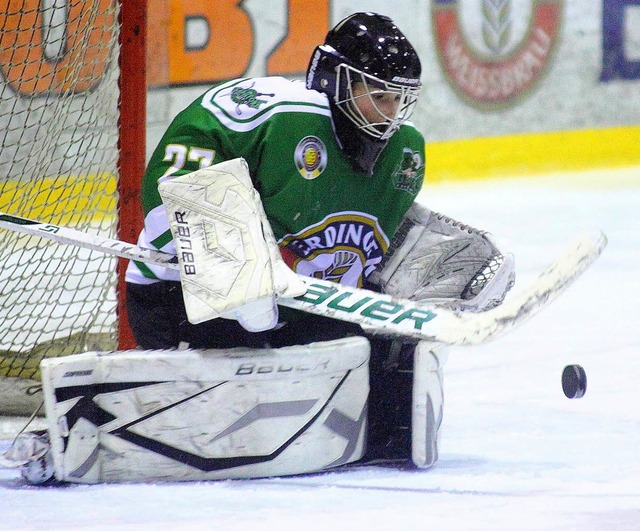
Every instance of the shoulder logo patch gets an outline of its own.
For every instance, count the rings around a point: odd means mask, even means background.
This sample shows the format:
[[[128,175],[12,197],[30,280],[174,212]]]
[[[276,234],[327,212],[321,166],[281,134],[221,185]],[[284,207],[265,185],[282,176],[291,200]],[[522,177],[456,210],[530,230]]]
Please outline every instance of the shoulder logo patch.
[[[327,150],[323,142],[318,137],[312,136],[307,136],[302,139],[295,148],[294,155],[294,160],[299,173],[304,179],[311,180],[316,178],[325,170],[327,163]]]
[[[394,188],[408,192],[415,195],[419,190],[424,177],[424,163],[421,154],[408,148],[404,148],[402,160],[395,168],[392,178]]]
[[[242,87],[238,86],[233,88],[230,95],[231,100],[236,104],[236,113],[241,116],[242,112],[241,105],[245,105],[252,109],[259,109],[260,105],[267,103],[267,100],[258,98],[265,96],[270,97],[276,96],[273,94],[261,93],[251,87],[253,87],[255,83],[254,83],[249,87]]]

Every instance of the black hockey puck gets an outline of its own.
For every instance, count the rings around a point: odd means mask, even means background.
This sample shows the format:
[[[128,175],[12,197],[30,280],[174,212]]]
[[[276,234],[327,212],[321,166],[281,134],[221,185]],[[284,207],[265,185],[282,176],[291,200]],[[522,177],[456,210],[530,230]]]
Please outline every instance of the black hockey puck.
[[[570,399],[575,399],[583,397],[586,391],[587,385],[587,379],[585,370],[579,365],[567,365],[562,372],[562,386],[565,396]]]

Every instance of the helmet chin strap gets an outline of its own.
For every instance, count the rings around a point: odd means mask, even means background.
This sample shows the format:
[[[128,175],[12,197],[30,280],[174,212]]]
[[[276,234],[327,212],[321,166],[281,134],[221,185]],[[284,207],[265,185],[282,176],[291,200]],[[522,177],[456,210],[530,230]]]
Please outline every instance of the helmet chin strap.
[[[332,102],[331,105],[334,133],[342,150],[349,158],[355,169],[371,176],[378,158],[388,143],[388,139],[383,140],[375,139],[365,133],[362,133],[344,113]]]

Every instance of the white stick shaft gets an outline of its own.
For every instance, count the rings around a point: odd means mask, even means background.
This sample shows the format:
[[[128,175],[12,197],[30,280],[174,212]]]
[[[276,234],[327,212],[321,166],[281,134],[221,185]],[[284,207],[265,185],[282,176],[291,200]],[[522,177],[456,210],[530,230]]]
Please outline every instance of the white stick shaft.
[[[307,287],[307,293],[294,299],[279,299],[277,304],[311,313],[359,324],[373,333],[387,333],[455,345],[479,344],[495,337],[531,316],[562,292],[590,266],[602,252],[607,242],[603,233],[581,237],[529,287],[497,308],[479,313],[460,313],[432,304],[393,298],[387,295],[321,280],[300,276]],[[112,239],[88,234],[77,230],[39,222],[6,214],[0,212],[0,227],[10,230],[43,237],[62,243],[75,245],[129,259],[178,270],[178,263],[176,257],[163,252],[143,249],[135,245]]]
[[[73,229],[47,223],[40,222],[0,212],[0,227],[13,231],[45,238],[61,243],[73,245],[125,258],[163,266],[170,269],[179,269],[177,257],[162,252],[142,248],[136,245],[105,237],[90,234]]]
[[[356,323],[381,331],[403,335],[433,338],[421,331],[425,323],[434,317],[435,306],[420,305],[406,300],[394,300],[390,296],[320,280],[300,276],[308,288],[308,293],[296,299],[279,299],[278,304],[311,313]],[[177,258],[166,253],[142,248],[136,245],[109,238],[94,235],[73,229],[10,215],[0,212],[0,227],[10,230],[42,237],[61,243],[74,245],[129,259],[173,269],[179,269]]]

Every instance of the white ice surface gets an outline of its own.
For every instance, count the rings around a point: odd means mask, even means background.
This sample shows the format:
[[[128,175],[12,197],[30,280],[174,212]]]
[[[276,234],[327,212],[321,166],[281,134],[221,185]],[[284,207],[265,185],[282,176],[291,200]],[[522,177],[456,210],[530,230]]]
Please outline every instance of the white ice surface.
[[[69,486],[40,488],[25,485],[15,470],[0,470],[0,529],[103,529],[326,530],[640,530],[640,248],[640,172],[640,168],[619,172],[597,172],[574,176],[428,187],[421,198],[429,207],[494,233],[505,249],[514,252],[519,276],[514,291],[531,280],[582,230],[603,229],[610,243],[600,260],[550,307],[502,338],[482,346],[451,349],[445,372],[445,412],[440,460],[434,468],[424,471],[369,467],[303,477],[179,484]],[[565,364],[580,363],[588,374],[588,390],[581,400],[568,400],[561,391],[560,376]],[[5,434],[0,452],[10,445]]]

